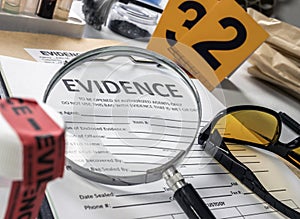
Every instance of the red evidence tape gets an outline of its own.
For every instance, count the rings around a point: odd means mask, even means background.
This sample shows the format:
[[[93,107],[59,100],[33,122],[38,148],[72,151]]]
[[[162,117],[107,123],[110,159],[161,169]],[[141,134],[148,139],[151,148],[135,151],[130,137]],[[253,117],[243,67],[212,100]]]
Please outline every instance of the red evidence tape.
[[[23,147],[23,180],[13,182],[12,188],[10,194],[9,201],[5,217],[5,219],[23,219],[36,218],[44,196],[46,185],[49,181],[62,176],[64,170],[65,152],[65,146],[64,129],[58,126],[46,112],[40,107],[38,103],[33,100],[12,98],[0,100],[0,111],[5,119],[15,131],[21,140]]]

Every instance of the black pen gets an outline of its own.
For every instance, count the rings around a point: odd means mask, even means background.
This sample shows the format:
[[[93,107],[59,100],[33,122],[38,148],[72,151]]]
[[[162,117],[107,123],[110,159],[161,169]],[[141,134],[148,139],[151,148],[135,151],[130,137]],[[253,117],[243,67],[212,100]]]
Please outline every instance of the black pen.
[[[206,204],[199,195],[198,193],[191,184],[185,182],[185,181],[182,175],[174,168],[169,168],[168,170],[163,173],[164,179],[165,178],[168,185],[174,192],[174,197],[177,202],[183,210],[187,216],[191,219],[215,219],[215,217],[210,210]]]

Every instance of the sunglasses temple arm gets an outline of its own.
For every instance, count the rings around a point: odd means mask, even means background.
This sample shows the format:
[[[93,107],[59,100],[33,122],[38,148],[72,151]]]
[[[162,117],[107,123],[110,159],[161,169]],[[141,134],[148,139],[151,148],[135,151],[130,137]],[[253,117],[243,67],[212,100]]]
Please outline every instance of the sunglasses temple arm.
[[[296,133],[300,135],[300,124],[285,113],[281,112],[279,112],[279,114],[284,124],[285,124],[290,128]]]
[[[238,179],[252,191],[269,204],[276,209],[282,213],[290,218],[298,218],[300,217],[300,213],[286,205],[281,202],[271,195],[263,186],[259,181],[255,175],[247,168],[245,172],[246,177],[242,177],[242,179]]]
[[[241,163],[231,154],[228,154],[224,151],[229,151],[224,141],[217,138],[221,138],[218,132],[218,137],[211,138],[220,144],[215,144],[212,142],[207,142],[205,147],[205,151],[206,151],[210,154],[224,167],[241,182],[252,191],[269,204],[273,207],[287,216],[291,218],[300,218],[300,213],[282,203],[275,198],[267,191],[254,174],[250,169]],[[221,145],[218,149],[217,145]]]

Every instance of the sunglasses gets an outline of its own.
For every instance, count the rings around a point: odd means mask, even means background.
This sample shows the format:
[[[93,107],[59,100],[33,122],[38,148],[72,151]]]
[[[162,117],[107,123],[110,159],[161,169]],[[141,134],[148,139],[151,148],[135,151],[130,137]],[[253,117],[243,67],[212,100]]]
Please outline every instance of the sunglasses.
[[[278,155],[299,169],[300,165],[300,136],[288,143],[284,143],[279,141],[282,128],[282,124],[284,124],[296,133],[300,135],[300,125],[286,114],[282,112],[278,113],[270,109],[258,106],[246,105],[230,107],[219,113],[207,126],[202,129],[197,142],[203,146],[205,151],[211,155],[232,174],[251,190],[270,205],[290,218],[300,218],[300,213],[280,202],[267,191],[257,178],[254,173],[235,156],[231,153],[234,149],[234,145],[247,145],[270,151]]]

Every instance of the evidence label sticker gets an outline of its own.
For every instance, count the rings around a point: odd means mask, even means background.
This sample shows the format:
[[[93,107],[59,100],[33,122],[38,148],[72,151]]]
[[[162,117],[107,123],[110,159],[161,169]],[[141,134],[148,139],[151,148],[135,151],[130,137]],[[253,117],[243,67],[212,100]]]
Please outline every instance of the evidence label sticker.
[[[44,196],[46,185],[49,181],[62,176],[64,168],[65,141],[64,134],[65,136],[64,128],[60,125],[63,123],[53,120],[61,117],[48,115],[49,111],[45,111],[36,101],[13,98],[0,100],[0,111],[1,115],[11,127],[19,138],[22,145],[18,146],[7,144],[1,145],[1,150],[7,150],[8,154],[12,154],[10,150],[22,150],[23,157],[22,168],[22,180],[18,180],[13,182],[5,217],[5,219],[20,218],[36,218]],[[10,160],[16,159],[13,157],[8,157],[5,161],[1,162],[2,169],[11,164]],[[10,142],[8,138],[6,142]],[[4,176],[8,178],[11,176]]]

